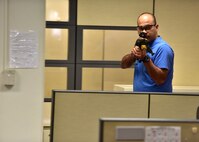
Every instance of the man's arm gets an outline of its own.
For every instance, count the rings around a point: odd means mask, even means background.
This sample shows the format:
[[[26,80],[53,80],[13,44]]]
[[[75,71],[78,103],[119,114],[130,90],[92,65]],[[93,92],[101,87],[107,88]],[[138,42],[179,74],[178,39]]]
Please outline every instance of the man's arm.
[[[135,59],[133,54],[132,53],[128,53],[130,54],[127,54],[122,58],[121,63],[121,68],[126,69],[124,68],[128,68],[132,66],[136,59]]]
[[[144,62],[144,66],[145,66],[149,75],[154,81],[157,85],[159,85],[165,82],[166,79],[168,74],[168,70],[167,69],[163,69],[159,68],[155,65],[154,64],[150,58],[148,62]],[[133,53],[131,53],[134,57],[134,58],[142,60],[146,57],[146,50],[141,50],[138,48],[133,48],[131,52]]]
[[[163,84],[165,81],[167,77],[168,73],[168,69],[163,69],[159,68],[153,64],[153,63],[150,58],[149,62],[145,62],[144,64],[147,69],[148,72],[150,76],[155,82],[157,85]]]

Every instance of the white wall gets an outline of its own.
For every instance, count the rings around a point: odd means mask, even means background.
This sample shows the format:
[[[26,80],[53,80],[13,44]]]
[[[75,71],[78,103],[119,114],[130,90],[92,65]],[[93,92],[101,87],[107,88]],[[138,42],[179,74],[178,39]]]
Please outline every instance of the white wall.
[[[42,142],[42,117],[44,84],[43,78],[44,58],[43,60],[44,37],[44,33],[45,21],[44,16],[45,10],[44,6],[45,2],[44,0],[0,0],[0,65],[0,71],[1,75],[0,82],[0,142]],[[10,30],[16,30],[20,32],[25,31],[32,30],[37,33],[38,37],[39,57],[39,62],[38,67],[29,69],[25,68],[17,68],[13,69],[16,71],[15,85],[11,87],[7,87],[3,85],[2,72],[9,67],[8,61],[8,52],[9,46],[8,42],[9,38],[7,38]]]

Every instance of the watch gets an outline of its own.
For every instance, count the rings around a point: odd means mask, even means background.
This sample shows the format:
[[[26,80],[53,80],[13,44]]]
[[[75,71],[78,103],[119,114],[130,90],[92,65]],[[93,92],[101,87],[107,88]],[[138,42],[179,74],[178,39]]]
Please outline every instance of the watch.
[[[150,57],[147,55],[143,58],[142,62],[143,60],[143,63],[145,63],[150,61]]]

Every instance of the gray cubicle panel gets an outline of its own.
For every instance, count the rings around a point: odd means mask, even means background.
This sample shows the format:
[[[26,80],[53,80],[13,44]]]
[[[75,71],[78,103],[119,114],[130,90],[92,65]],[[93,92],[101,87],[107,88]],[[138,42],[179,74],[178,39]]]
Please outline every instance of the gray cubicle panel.
[[[102,117],[124,118],[122,117],[131,118],[148,118],[148,95],[146,94],[141,95],[139,94],[125,93],[107,92],[89,92],[67,91],[54,91],[53,95],[52,110],[51,134],[50,141],[53,142],[99,142],[99,119]]]
[[[155,142],[153,141],[160,142],[198,142],[199,140],[199,121],[195,120],[186,120],[158,119],[142,119],[116,118],[101,118],[100,121],[100,125],[99,142],[144,142],[146,138],[147,135],[148,137],[147,142]]]
[[[150,118],[161,118],[178,119],[196,119],[197,114],[196,116],[197,109],[199,105],[199,94],[187,93],[179,94],[165,95],[151,94],[150,97]]]

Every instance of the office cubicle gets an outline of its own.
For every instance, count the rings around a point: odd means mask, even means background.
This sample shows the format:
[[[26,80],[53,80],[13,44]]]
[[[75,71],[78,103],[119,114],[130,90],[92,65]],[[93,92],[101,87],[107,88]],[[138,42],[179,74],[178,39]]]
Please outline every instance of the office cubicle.
[[[141,95],[136,95],[120,93],[109,92],[78,92],[74,91],[70,92],[58,92],[60,91],[54,93],[53,100],[53,113],[52,111],[53,116],[52,120],[53,120],[51,127],[52,127],[51,132],[51,142],[97,142],[98,138],[99,118],[102,117],[124,117],[131,118],[137,117],[148,118],[148,95],[145,94]]]
[[[179,119],[178,120],[172,119],[149,119],[117,118],[101,118],[100,120],[99,137],[99,142],[153,142],[198,142],[199,138],[199,121],[197,120],[189,120],[183,119],[185,120]]]
[[[147,119],[151,118],[180,119],[192,119],[192,120],[196,118],[196,112],[199,105],[199,96],[196,94],[182,94],[184,93],[172,94],[141,93],[123,92],[105,92],[101,91],[97,92],[87,91],[74,91],[58,90],[54,90],[53,93],[51,124],[51,129],[50,142],[99,142],[99,119],[104,117],[113,118],[136,118],[141,119],[145,118]]]

